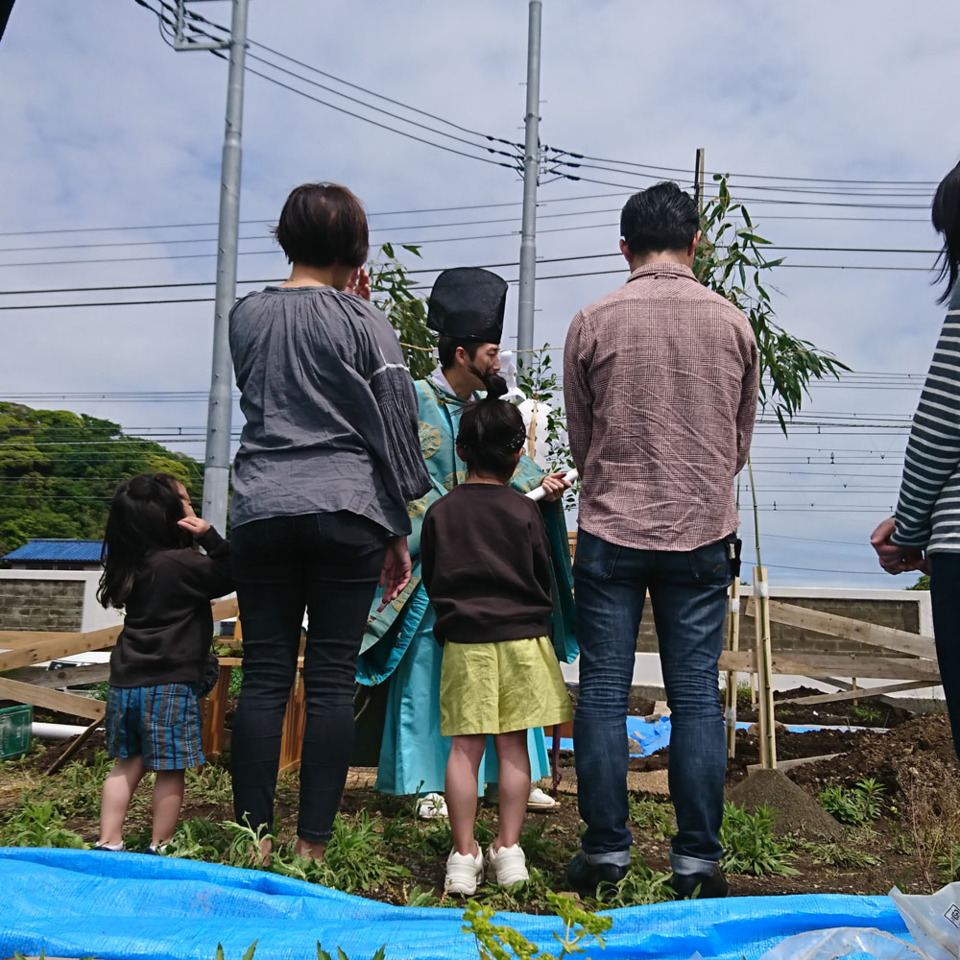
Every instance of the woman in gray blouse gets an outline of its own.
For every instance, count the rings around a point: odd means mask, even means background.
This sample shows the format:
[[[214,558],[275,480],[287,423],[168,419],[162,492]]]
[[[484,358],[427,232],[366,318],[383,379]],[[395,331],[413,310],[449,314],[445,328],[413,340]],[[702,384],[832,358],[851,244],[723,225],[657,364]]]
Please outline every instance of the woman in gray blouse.
[[[244,635],[244,674],[232,738],[234,804],[237,821],[268,833],[272,828],[283,716],[296,668],[304,610],[309,615],[303,672],[307,716],[300,773],[300,804],[296,853],[321,858],[342,794],[353,743],[353,695],[357,658],[370,606],[379,583],[385,587],[384,603],[396,597],[410,579],[407,502],[423,496],[431,486],[420,454],[416,395],[396,337],[386,318],[369,303],[369,282],[363,269],[368,249],[367,219],[357,198],[343,186],[308,183],[295,189],[286,200],[275,234],[293,268],[288,281],[240,299],[230,316],[230,343],[245,421],[234,469],[231,511],[233,568]]]

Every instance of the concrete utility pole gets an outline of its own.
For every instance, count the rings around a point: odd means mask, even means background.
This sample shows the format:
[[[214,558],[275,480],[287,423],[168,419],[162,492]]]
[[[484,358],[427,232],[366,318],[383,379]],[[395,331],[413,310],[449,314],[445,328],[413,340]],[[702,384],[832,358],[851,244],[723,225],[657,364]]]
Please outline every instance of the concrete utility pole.
[[[222,159],[212,371],[208,413],[203,494],[203,518],[225,533],[230,463],[230,446],[233,373],[229,345],[228,316],[236,298],[236,286],[242,151],[241,142],[248,0],[233,0],[225,131]]]
[[[230,445],[233,373],[229,345],[228,315],[236,299],[236,285],[242,150],[241,141],[248,0],[232,0],[231,39],[221,42],[196,39],[187,10],[188,0],[177,0],[174,45],[177,50],[230,50],[224,140],[222,155],[211,387],[208,406],[202,516],[222,533],[226,530],[227,503],[230,465]]]
[[[539,126],[539,104],[542,0],[530,0],[529,9],[528,47],[522,223],[519,276],[518,350],[529,350],[533,348],[536,253],[536,204],[540,159]]]

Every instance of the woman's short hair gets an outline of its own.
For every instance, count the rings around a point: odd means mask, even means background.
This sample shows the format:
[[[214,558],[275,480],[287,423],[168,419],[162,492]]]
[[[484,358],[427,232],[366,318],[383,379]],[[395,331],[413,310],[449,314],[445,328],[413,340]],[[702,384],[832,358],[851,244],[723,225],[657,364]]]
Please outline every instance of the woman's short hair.
[[[369,244],[367,219],[360,201],[349,189],[338,184],[326,183],[308,183],[297,187],[290,193],[283,207],[274,235],[290,263],[322,268],[338,265],[352,268],[360,267],[366,262]]]

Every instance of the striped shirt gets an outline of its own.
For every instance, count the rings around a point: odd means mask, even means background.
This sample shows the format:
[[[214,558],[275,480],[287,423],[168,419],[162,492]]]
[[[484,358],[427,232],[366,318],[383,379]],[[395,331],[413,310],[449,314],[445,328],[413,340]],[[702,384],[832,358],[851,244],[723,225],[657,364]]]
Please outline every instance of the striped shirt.
[[[905,456],[905,463],[895,518],[896,528],[891,541],[900,546],[926,547],[928,552],[960,552],[960,283],[953,290],[948,310],[914,418]]]
[[[582,529],[612,544],[638,549],[686,552],[721,539],[738,527],[733,481],[748,457],[757,407],[758,365],[756,341],[747,317],[729,302],[700,284],[689,267],[662,261],[637,268],[622,287],[584,309],[571,321],[564,352],[564,392],[571,452],[582,479],[578,518]]]

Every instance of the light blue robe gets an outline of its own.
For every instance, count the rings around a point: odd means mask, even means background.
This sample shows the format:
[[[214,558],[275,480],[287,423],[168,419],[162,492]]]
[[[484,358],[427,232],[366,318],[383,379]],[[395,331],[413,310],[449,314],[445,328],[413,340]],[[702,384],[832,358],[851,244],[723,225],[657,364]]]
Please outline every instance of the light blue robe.
[[[434,487],[425,497],[408,505],[413,529],[408,541],[413,567],[410,584],[397,600],[378,614],[379,598],[373,604],[361,651],[357,680],[364,685],[376,685],[390,679],[376,790],[397,795],[443,791],[450,738],[440,736],[439,692],[442,649],[433,637],[434,612],[421,581],[419,540],[422,518],[428,506],[465,479],[465,466],[456,455],[455,444],[459,418],[465,403],[432,379],[415,382],[419,403],[421,450]],[[541,502],[551,550],[552,585],[554,602],[553,637],[559,660],[571,662],[578,654],[574,633],[572,579],[566,530],[561,504]],[[542,728],[527,732],[533,782],[550,773]],[[530,458],[522,457],[510,485],[524,493],[541,484],[544,473]],[[490,741],[478,777],[480,786],[497,780],[496,758]]]

